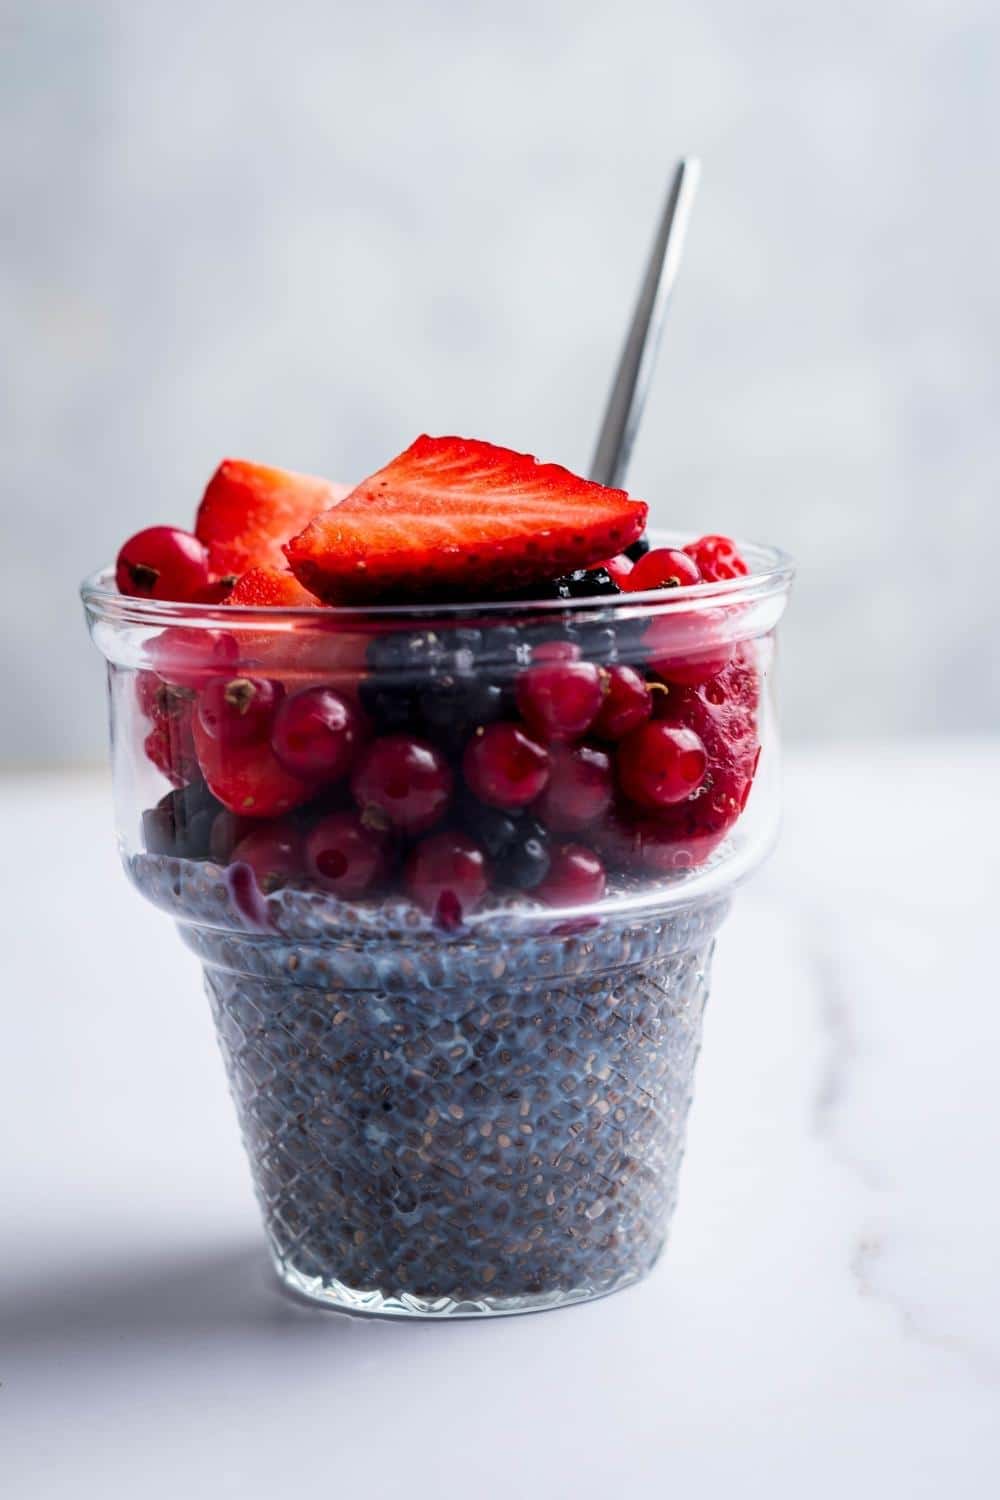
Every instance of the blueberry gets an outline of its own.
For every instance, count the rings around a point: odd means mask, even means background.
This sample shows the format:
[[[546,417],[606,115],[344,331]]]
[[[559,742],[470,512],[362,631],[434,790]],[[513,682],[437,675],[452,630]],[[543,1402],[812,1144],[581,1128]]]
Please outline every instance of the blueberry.
[[[143,841],[148,852],[193,859],[206,858],[209,853],[212,825],[222,806],[208,789],[204,782],[199,781],[167,793],[154,808],[146,810],[142,816]]]
[[[419,695],[420,710],[426,724],[435,731],[446,732],[452,737],[465,734],[477,727],[494,721],[502,715],[504,696],[500,686],[474,675],[458,675],[446,674],[431,680]]]
[[[435,631],[416,631],[387,634],[373,640],[368,649],[369,663],[377,675],[397,677],[411,675],[421,678],[440,665],[446,654],[444,644]]]
[[[617,659],[618,643],[615,629],[611,625],[593,624],[579,624],[574,631],[584,659],[603,664],[613,663]]]
[[[536,819],[524,818],[519,821],[514,838],[496,859],[496,875],[501,882],[517,889],[528,891],[535,889],[545,878],[549,871],[551,858],[548,833]]]
[[[504,811],[487,806],[469,794],[460,806],[459,817],[463,829],[480,844],[491,858],[495,859],[514,843],[518,835],[519,820]]]
[[[490,628],[483,632],[481,654],[479,661],[481,669],[494,679],[502,682],[530,663],[530,646],[518,629],[512,626],[501,625]]]
[[[650,550],[650,544],[646,536],[644,535],[628,546],[625,550],[625,555],[634,562],[637,561]]]
[[[380,731],[391,732],[413,727],[418,722],[419,714],[415,689],[401,686],[387,687],[376,678],[365,679],[360,685],[359,692],[363,708]]]

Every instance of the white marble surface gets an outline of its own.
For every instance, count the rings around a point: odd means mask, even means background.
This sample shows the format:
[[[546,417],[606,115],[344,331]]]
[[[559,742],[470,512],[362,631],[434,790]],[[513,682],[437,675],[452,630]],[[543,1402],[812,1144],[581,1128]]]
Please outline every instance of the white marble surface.
[[[7,1019],[0,1065],[0,1489],[13,1499],[339,1494],[391,1500],[437,1494],[505,1497],[660,1495],[984,1497],[995,1494],[1000,1456],[1000,1224],[996,1188],[1000,1011],[994,973],[1000,842],[996,744],[946,745],[792,758],[781,852],[743,893],[721,938],[676,1227],[668,1255],[646,1285],[601,1303],[541,1317],[447,1326],[364,1324],[291,1306],[272,1289],[263,1264],[256,1213],[195,967],[162,918],[129,891],[114,862],[104,779],[43,777],[0,780],[5,849],[2,990]]]

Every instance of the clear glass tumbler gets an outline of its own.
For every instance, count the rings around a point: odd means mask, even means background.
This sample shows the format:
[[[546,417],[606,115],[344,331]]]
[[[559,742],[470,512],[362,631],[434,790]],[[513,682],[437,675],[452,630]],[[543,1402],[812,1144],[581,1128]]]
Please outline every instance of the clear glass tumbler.
[[[116,818],[124,868],[140,892],[174,918],[184,942],[199,956],[274,1264],[284,1284],[317,1303],[346,1310],[421,1316],[478,1315],[538,1310],[604,1295],[643,1278],[662,1252],[674,1204],[714,942],[734,888],[773,844],[778,820],[778,748],[772,695],[774,634],[792,578],[789,560],[771,549],[744,545],[750,576],[692,588],[587,600],[354,610],[171,605],[119,596],[107,572],[83,585],[89,627],[108,664]],[[350,765],[331,779],[290,770],[265,737],[212,737],[211,704],[286,700],[321,685],[332,690],[355,717],[360,757],[376,738],[416,738],[435,767],[441,806],[408,823],[393,818],[391,775],[376,808]],[[646,800],[642,732],[659,723],[681,730],[695,789],[669,804]],[[578,734],[545,733],[546,678],[569,664],[584,696],[598,682],[601,710]],[[415,850],[443,831],[466,833],[480,851],[477,889],[432,865],[430,887],[414,874]],[[377,877],[359,897],[350,882],[372,849],[317,850],[317,829],[360,825],[377,845]],[[525,788],[516,808],[487,802],[492,770]]]

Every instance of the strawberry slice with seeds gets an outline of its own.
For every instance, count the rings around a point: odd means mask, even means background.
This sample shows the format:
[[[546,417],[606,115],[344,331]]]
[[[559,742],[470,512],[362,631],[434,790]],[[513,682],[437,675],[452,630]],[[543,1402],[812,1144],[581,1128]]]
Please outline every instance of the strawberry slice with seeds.
[[[315,517],[338,503],[351,489],[324,479],[228,458],[221,463],[209,483],[196,516],[195,535],[208,547],[213,571],[218,576],[239,575],[254,567],[285,568],[281,545],[302,530]]]
[[[319,601],[305,589],[287,568],[256,567],[250,569],[241,576],[225,599],[225,604],[260,607],[320,607]]]
[[[284,549],[292,569],[305,587],[330,604],[487,598],[519,591],[618,554],[644,531],[648,507],[619,490],[592,483],[560,467],[484,442],[453,437],[424,436],[291,540]]]

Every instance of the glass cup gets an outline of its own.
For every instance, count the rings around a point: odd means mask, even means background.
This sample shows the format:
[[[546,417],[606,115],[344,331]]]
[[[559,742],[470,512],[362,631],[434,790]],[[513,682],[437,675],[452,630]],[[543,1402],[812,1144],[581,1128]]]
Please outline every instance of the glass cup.
[[[774,842],[780,793],[773,687],[773,638],[792,576],[788,559],[772,549],[743,545],[750,576],[650,594],[417,608],[283,609],[165,604],[120,596],[107,572],[83,585],[88,624],[108,664],[115,807],[123,866],[140,893],[167,912],[200,960],[274,1264],[283,1283],[316,1303],[345,1310],[415,1316],[482,1315],[543,1309],[604,1295],[641,1279],[661,1254],[674,1205],[715,936],[735,888]],[[275,735],[274,707],[320,687],[335,693],[351,728],[347,752],[327,775]],[[372,772],[372,747],[395,735],[418,739],[421,766]],[[433,784],[414,793],[409,774]]]

